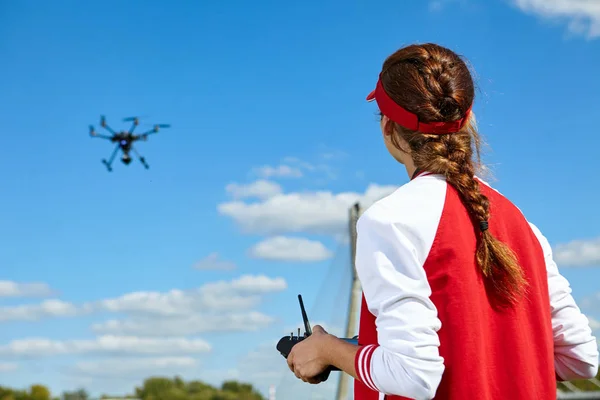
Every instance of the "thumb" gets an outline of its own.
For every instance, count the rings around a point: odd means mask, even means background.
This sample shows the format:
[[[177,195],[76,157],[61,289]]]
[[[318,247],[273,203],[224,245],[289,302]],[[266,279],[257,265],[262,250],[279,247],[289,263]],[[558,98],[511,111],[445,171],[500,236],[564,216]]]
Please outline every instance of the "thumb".
[[[315,325],[312,329],[313,333],[317,332],[322,333],[327,333],[323,327],[319,325]]]

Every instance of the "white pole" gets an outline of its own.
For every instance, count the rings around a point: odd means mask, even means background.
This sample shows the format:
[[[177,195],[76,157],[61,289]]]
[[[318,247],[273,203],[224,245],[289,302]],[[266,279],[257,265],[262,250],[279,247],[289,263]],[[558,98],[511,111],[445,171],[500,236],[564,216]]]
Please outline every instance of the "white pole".
[[[269,400],[276,400],[276,389],[274,385],[271,385],[269,389]]]
[[[350,265],[352,277],[352,282],[349,302],[347,322],[345,337],[349,338],[356,335],[357,324],[361,295],[361,286],[357,276],[355,267],[356,243],[357,236],[356,225],[359,218],[363,210],[358,202],[349,210],[349,226],[351,253]],[[350,383],[350,376],[340,371],[338,386],[336,396],[336,400],[346,400],[348,396]]]

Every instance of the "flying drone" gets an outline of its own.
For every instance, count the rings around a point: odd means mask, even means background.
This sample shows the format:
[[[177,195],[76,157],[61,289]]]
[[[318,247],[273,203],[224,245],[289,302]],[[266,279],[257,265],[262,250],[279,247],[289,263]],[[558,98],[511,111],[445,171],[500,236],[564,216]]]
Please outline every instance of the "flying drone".
[[[132,122],[132,125],[129,131],[123,131],[115,132],[112,128],[107,125],[105,117],[101,115],[100,125],[112,134],[112,136],[100,134],[96,133],[94,126],[90,125],[90,135],[93,137],[97,137],[109,140],[113,143],[117,144],[109,160],[103,159],[102,162],[107,167],[108,171],[112,171],[112,163],[119,149],[122,151],[122,155],[121,160],[125,165],[129,165],[131,161],[131,157],[129,153],[132,152],[138,157],[143,166],[147,169],[149,168],[144,157],[139,154],[133,146],[133,143],[139,140],[147,140],[149,135],[157,133],[160,128],[167,128],[171,126],[167,124],[155,124],[151,130],[140,134],[133,134],[134,130],[139,123],[139,117],[131,117],[123,119],[124,122]]]

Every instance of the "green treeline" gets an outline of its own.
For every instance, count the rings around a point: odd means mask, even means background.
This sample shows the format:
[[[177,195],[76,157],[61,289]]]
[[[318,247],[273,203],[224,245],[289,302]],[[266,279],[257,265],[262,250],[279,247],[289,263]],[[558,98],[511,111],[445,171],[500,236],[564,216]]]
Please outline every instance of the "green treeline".
[[[265,400],[263,396],[250,384],[233,381],[226,381],[218,388],[197,380],[186,382],[180,378],[152,377],[145,380],[140,387],[135,387],[133,394],[115,396],[103,395],[101,399],[118,399],[163,400]],[[0,386],[0,400],[90,400],[88,393],[82,389],[71,392],[64,392],[58,397],[53,397],[49,390],[45,386],[36,384],[24,390]],[[582,391],[600,391],[592,382],[585,380],[569,382]],[[562,383],[558,383],[558,389],[565,391],[571,391]],[[600,380],[600,371],[595,378]]]
[[[225,381],[220,388],[214,387],[198,380],[186,382],[179,378],[152,377],[145,380],[140,387],[136,387],[133,394],[116,396],[106,395],[100,397],[106,399],[110,398],[152,400],[264,400],[263,396],[250,384],[233,381]],[[58,397],[53,397],[48,388],[36,384],[24,390],[5,387],[0,386],[0,400],[90,400],[88,393],[82,389],[71,392],[64,392]]]

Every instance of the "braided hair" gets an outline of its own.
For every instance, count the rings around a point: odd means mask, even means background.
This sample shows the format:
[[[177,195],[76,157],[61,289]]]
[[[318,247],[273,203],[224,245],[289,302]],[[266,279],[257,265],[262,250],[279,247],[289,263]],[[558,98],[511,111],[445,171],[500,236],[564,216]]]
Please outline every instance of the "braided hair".
[[[393,145],[402,151],[398,138],[402,138],[408,145],[410,154],[418,170],[444,175],[448,183],[454,187],[472,218],[479,235],[476,254],[476,261],[486,281],[495,292],[497,298],[505,303],[514,304],[526,291],[527,283],[523,272],[513,251],[489,232],[487,222],[490,215],[490,205],[487,197],[479,191],[479,183],[475,176],[475,168],[480,165],[480,139],[473,115],[459,132],[447,134],[426,134],[408,129],[390,121],[394,127],[394,133],[391,138]],[[435,44],[406,46],[385,59],[380,77],[382,85],[390,98],[409,111],[417,115],[420,121],[429,122],[455,121],[461,119],[470,108],[474,99],[474,83],[466,63],[456,54],[450,50]],[[477,157],[473,161],[474,149]]]

